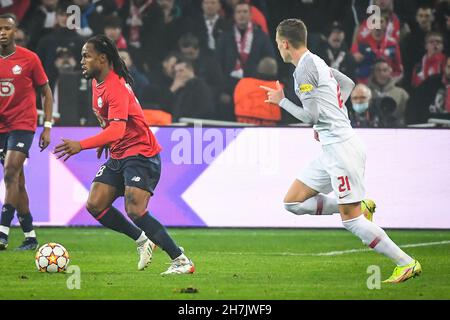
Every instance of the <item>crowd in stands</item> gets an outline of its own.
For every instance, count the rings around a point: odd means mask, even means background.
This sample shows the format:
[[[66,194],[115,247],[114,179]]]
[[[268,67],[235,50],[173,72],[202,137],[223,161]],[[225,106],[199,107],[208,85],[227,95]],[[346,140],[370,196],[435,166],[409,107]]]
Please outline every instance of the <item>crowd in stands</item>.
[[[114,41],[135,81],[134,90],[151,124],[172,124],[183,118],[195,118],[242,122],[258,125],[285,125],[299,122],[278,107],[265,103],[264,91],[259,89],[259,85],[274,86],[277,79],[283,84],[286,96],[300,105],[293,88],[292,74],[294,66],[281,62],[275,43],[275,28],[284,18],[301,18],[308,27],[308,48],[333,67],[348,75],[357,84],[347,104],[352,124],[357,127],[404,127],[411,124],[425,123],[430,118],[450,119],[450,1],[443,0],[190,0],[1,0],[0,13],[14,13],[19,21],[19,30],[16,35],[16,43],[35,51],[41,59],[54,93],[56,122],[62,125],[95,125],[90,109],[90,83],[82,78],[80,69],[81,49],[86,39],[97,34],[104,34]],[[80,14],[77,28],[69,28],[74,19],[71,5],[79,6]],[[376,20],[377,10],[368,10],[372,4],[378,6],[380,14]]]

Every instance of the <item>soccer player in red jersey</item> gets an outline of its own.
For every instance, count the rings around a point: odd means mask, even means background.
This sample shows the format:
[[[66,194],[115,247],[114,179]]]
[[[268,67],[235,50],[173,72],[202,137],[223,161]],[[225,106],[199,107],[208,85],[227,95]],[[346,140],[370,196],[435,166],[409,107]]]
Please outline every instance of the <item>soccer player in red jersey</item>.
[[[25,234],[25,240],[18,250],[34,250],[38,245],[29,206],[29,200],[25,185],[23,164],[28,155],[33,140],[37,124],[36,87],[44,98],[44,107],[45,119],[44,128],[39,139],[39,145],[42,152],[50,143],[50,129],[52,125],[52,93],[41,62],[36,54],[15,44],[16,20],[15,16],[11,14],[2,14],[0,18],[0,159],[4,168],[4,177],[6,192],[1,215],[0,228],[0,250],[4,250],[8,245],[8,237],[10,226],[16,210],[20,224]]]
[[[97,155],[99,159],[104,151],[106,157],[109,150],[110,157],[106,163],[101,166],[92,184],[87,203],[87,209],[103,226],[125,234],[136,241],[140,258],[137,269],[142,270],[151,262],[153,242],[166,251],[172,260],[171,267],[161,274],[181,274],[194,272],[194,264],[175,243],[161,223],[147,211],[148,203],[160,178],[161,168],[160,152],[161,148],[145,120],[142,109],[131,88],[133,81],[114,44],[106,36],[100,35],[89,39],[83,47],[81,60],[83,76],[92,80],[93,96],[93,109],[103,129],[101,133],[80,141],[65,140],[54,148],[58,158],[64,157],[64,161],[85,149],[97,148]],[[134,224],[130,223],[112,204],[121,195],[125,196],[125,210]]]

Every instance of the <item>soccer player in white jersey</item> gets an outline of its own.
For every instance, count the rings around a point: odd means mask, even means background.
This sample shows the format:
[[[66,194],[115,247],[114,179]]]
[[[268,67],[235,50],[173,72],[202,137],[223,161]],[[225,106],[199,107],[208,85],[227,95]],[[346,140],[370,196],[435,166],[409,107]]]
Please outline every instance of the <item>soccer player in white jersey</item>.
[[[354,87],[353,81],[338,71],[329,67],[322,59],[307,49],[307,29],[303,22],[297,19],[286,19],[279,24],[276,31],[276,40],[280,54],[284,62],[293,64],[296,68],[293,75],[296,93],[302,102],[303,108],[285,98],[283,90],[278,82],[276,89],[262,87],[267,93],[267,102],[279,105],[302,122],[314,125],[314,129],[319,136],[323,152],[316,160],[311,163],[293,183],[284,199],[285,208],[296,215],[311,214],[327,214],[340,213],[344,227],[362,240],[364,244],[393,260],[397,266],[390,278],[382,282],[389,283],[402,282],[421,273],[421,265],[398,247],[383,230],[369,219],[364,218],[362,202],[365,194],[364,175],[366,155],[363,145],[351,126],[345,103]],[[327,196],[333,190],[337,198]]]

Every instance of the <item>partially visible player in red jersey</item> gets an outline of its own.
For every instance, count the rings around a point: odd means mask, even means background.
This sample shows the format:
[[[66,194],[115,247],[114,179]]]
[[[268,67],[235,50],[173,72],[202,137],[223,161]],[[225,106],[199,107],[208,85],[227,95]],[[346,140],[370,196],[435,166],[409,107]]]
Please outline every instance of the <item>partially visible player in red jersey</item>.
[[[85,149],[97,148],[97,155],[99,159],[104,151],[106,157],[109,150],[110,157],[106,163],[101,166],[92,184],[87,204],[88,211],[104,226],[125,234],[136,241],[140,258],[137,269],[142,270],[151,262],[153,242],[163,249],[172,258],[172,264],[162,275],[194,273],[194,266],[192,262],[175,243],[160,222],[147,211],[149,201],[160,178],[161,168],[160,147],[144,118],[142,109],[131,88],[133,81],[114,44],[106,36],[100,35],[89,39],[83,47],[81,63],[84,77],[92,79],[93,97],[93,109],[98,118],[103,132],[78,142],[66,139],[54,149],[59,158],[65,157],[63,161]],[[124,195],[126,212],[134,224],[130,223],[112,204],[118,197]]]
[[[6,190],[2,211],[0,225],[0,250],[6,249],[8,245],[8,238],[10,226],[16,210],[20,223],[25,235],[25,240],[18,250],[33,250],[37,248],[38,244],[33,226],[33,222],[29,207],[29,200],[25,185],[25,179],[23,167],[24,162],[28,155],[33,140],[37,125],[36,88],[44,98],[44,107],[45,119],[44,128],[39,139],[39,145],[42,152],[50,143],[50,129],[52,125],[52,103],[53,99],[51,90],[41,62],[36,54],[25,48],[16,45],[14,40],[16,29],[16,17],[11,14],[2,14],[0,18],[0,159],[4,168],[4,178]]]

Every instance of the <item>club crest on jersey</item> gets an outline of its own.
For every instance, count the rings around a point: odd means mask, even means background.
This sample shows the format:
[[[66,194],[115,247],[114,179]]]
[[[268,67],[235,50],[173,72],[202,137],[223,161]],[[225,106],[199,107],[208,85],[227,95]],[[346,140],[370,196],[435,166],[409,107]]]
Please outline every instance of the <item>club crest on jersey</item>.
[[[102,98],[100,97],[98,97],[97,102],[98,107],[101,108],[102,108],[103,104]]]
[[[300,85],[299,86],[299,91],[302,93],[304,93],[312,91],[314,89],[313,85],[309,84],[302,84]]]
[[[22,70],[22,67],[18,65],[15,65],[12,69],[13,74],[17,75],[21,74]]]

